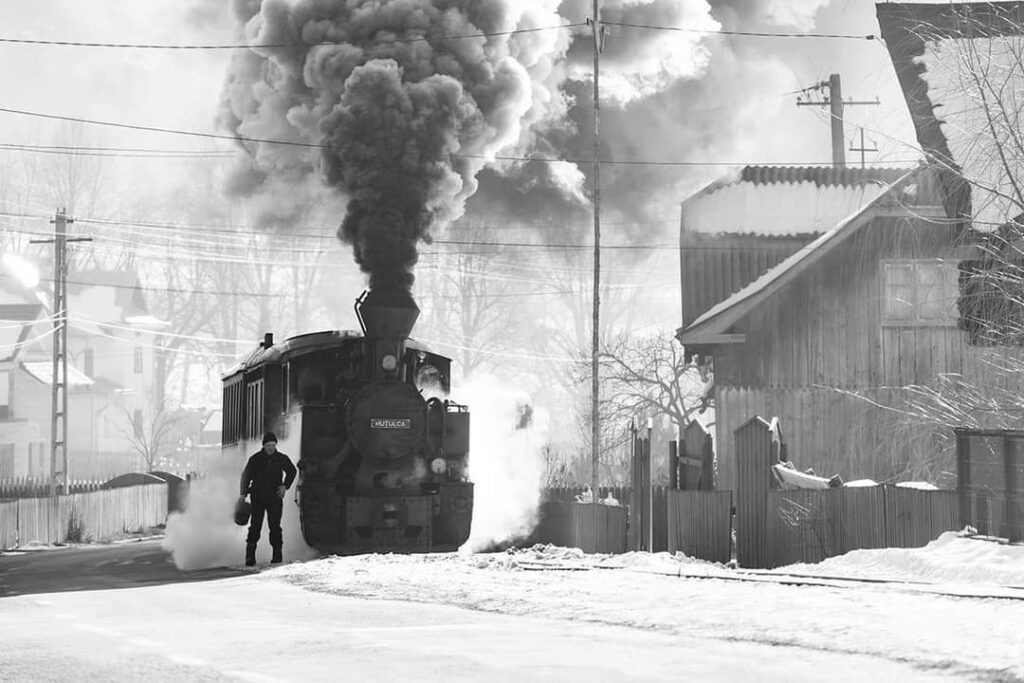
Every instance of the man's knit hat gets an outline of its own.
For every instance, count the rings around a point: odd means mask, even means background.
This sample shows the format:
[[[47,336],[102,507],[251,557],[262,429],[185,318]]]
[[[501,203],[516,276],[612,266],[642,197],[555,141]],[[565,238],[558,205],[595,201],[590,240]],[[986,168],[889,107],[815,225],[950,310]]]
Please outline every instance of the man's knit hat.
[[[270,443],[277,443],[277,438],[273,432],[266,432],[263,437],[262,442],[263,445]]]

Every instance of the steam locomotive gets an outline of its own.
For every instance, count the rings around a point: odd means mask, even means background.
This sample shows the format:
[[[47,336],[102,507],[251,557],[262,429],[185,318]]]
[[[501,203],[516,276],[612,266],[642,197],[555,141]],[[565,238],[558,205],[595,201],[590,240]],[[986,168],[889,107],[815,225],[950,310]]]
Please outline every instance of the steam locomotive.
[[[297,436],[288,430],[300,429],[297,492],[302,530],[306,543],[325,553],[422,552],[455,549],[469,537],[473,505],[473,484],[467,477],[470,414],[466,406],[449,401],[451,360],[408,338],[420,311],[409,294],[402,291],[372,290],[356,299],[355,310],[363,332],[331,331],[297,335],[277,344],[268,333],[262,344],[223,377],[224,451],[240,451],[266,431],[274,431],[282,441]]]

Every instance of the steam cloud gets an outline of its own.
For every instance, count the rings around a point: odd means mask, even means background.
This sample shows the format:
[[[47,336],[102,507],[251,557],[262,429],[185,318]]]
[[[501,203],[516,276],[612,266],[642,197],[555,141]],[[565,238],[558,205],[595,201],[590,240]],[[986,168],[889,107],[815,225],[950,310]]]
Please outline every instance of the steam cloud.
[[[480,376],[458,387],[456,398],[473,406],[469,474],[474,483],[474,501],[471,534],[460,552],[477,552],[528,536],[536,524],[540,502],[544,464],[542,449],[547,440],[546,416],[532,412],[531,400],[524,392],[513,389],[493,378]]]

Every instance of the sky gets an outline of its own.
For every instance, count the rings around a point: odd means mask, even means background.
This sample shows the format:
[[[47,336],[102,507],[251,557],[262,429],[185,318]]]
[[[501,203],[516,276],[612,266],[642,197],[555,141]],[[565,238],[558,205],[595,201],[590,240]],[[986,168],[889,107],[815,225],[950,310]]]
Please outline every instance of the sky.
[[[865,100],[881,99],[881,106],[848,108],[847,125],[851,134],[859,124],[884,152],[869,159],[877,163],[916,158],[903,143],[914,144],[909,122],[885,49],[879,41],[729,36],[705,40],[689,69],[689,80],[707,82],[714,90],[694,92],[695,102],[669,102],[657,117],[666,117],[694,151],[672,150],[692,160],[713,162],[826,162],[830,159],[829,130],[823,108],[795,106],[793,91],[828,79],[829,72],[841,73],[845,95]],[[174,129],[224,133],[214,122],[232,50],[141,50],[10,44],[0,45],[4,63],[17,66],[0,70],[0,108]],[[0,15],[4,39],[173,44],[232,43],[239,39],[225,3],[107,0],[85,11],[71,0],[43,0],[31,3],[4,3]],[[721,25],[767,31],[866,34],[878,33],[873,4],[847,0],[761,3],[730,16],[729,8],[756,4],[716,2],[713,8],[695,0],[686,1],[688,25],[706,27]],[[655,50],[688,50],[696,44],[689,34],[638,33],[636,29],[612,26],[606,47],[608,95],[615,99],[626,59],[619,53],[637,42],[657,42]],[[94,144],[194,150],[229,147],[213,140],[87,125],[83,132]],[[183,169],[173,160],[117,163],[116,182],[155,197],[179,179]],[[50,144],[61,136],[61,122],[0,112],[0,139],[7,144]],[[680,192],[697,186],[720,171],[714,167],[699,168],[661,189],[665,196],[653,198],[665,218],[673,219]],[[735,116],[735,126],[721,131],[708,124],[712,113],[716,119]],[[651,159],[659,145],[637,145],[630,139],[629,146]],[[615,123],[616,112],[605,112],[613,135],[630,135]],[[560,12],[568,18],[580,18],[573,3],[565,2]],[[664,64],[646,67],[667,80]],[[575,52],[566,57],[576,70],[583,69]],[[225,160],[211,159],[207,164],[226,164]]]

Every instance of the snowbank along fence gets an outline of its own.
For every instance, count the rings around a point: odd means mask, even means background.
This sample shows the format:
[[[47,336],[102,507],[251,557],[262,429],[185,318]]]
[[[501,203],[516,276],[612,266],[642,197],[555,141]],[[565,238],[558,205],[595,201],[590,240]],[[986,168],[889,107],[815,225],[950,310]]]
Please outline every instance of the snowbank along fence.
[[[0,549],[14,548],[32,543],[44,544],[106,540],[127,532],[136,531],[164,523],[167,515],[168,492],[165,482],[147,485],[92,491],[59,496],[55,499],[41,497],[0,500]]]

